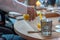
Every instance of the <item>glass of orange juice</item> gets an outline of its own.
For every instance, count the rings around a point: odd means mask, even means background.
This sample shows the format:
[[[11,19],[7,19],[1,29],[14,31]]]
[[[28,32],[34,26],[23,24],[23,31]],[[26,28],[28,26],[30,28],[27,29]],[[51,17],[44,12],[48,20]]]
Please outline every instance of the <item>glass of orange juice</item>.
[[[40,11],[35,11],[37,12],[37,16],[39,16],[40,15]]]
[[[37,10],[37,15],[38,15],[40,20],[42,20],[43,15],[42,12],[38,11]]]
[[[39,16],[41,12],[39,11],[35,11],[37,12],[37,16]]]
[[[24,20],[29,20],[29,14],[23,14]]]
[[[40,16],[40,20],[42,20],[43,16],[40,12],[39,18]]]
[[[38,30],[41,30],[41,24],[39,22],[37,25]]]

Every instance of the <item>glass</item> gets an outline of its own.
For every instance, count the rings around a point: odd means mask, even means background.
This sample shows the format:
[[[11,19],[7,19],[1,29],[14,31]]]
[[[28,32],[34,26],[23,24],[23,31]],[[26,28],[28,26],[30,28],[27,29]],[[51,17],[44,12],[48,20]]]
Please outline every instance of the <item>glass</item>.
[[[38,16],[43,13],[41,11],[37,11],[37,16]]]
[[[40,7],[41,3],[40,4],[39,0],[36,2],[36,6]]]
[[[57,21],[58,23],[55,27],[55,31],[58,32],[60,32],[60,16]]]
[[[42,20],[42,16],[43,16],[41,11],[37,11],[37,15],[38,15],[40,20]]]
[[[41,34],[44,36],[51,36],[52,34],[52,21],[47,19],[43,19],[42,21],[41,19]]]
[[[41,2],[38,0],[36,2],[36,9],[39,9],[41,5]]]
[[[38,30],[42,31],[41,30],[41,24],[39,22],[37,25]]]
[[[37,27],[39,31],[40,30],[41,32],[41,22],[39,22],[43,19],[46,19],[44,15],[42,15],[46,13],[39,11],[37,11],[37,14],[39,18],[38,19]]]
[[[45,6],[45,0],[39,0],[41,4],[41,6],[39,7],[44,8]]]
[[[39,16],[40,18],[41,21],[43,17],[42,13],[41,12]]]
[[[60,32],[60,25],[56,25],[55,27],[56,29],[55,30],[56,32]]]

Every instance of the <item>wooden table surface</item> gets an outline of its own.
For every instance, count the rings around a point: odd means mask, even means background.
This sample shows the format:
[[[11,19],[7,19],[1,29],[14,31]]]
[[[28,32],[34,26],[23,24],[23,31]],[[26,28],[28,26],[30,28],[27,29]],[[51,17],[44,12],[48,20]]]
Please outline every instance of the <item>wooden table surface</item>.
[[[38,18],[37,18],[33,21],[26,21],[24,20],[16,21],[14,25],[14,29],[17,34],[28,40],[60,40],[60,33],[58,32],[53,32],[51,37],[44,37],[40,34],[42,33],[30,33],[29,35],[28,31],[37,31],[38,30],[37,27],[37,23],[40,22]],[[57,18],[47,18],[50,19],[53,21],[53,28],[55,31],[55,26],[58,24],[60,24],[58,21],[58,18],[60,17],[55,17]]]

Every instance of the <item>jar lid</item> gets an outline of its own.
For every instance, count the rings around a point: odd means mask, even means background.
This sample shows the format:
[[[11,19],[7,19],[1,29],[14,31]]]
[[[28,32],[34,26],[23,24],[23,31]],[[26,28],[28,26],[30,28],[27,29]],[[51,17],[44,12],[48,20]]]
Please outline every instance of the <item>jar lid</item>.
[[[52,20],[48,19],[43,19],[42,22],[52,22]]]

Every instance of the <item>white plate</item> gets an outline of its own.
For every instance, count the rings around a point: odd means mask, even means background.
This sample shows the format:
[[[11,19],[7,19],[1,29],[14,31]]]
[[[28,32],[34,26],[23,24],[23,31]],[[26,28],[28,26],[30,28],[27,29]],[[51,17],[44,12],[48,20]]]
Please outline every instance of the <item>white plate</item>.
[[[60,29],[60,25],[56,25],[56,28]]]
[[[54,31],[59,32],[60,32],[60,29],[57,29]]]

